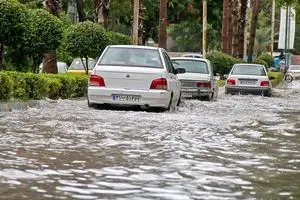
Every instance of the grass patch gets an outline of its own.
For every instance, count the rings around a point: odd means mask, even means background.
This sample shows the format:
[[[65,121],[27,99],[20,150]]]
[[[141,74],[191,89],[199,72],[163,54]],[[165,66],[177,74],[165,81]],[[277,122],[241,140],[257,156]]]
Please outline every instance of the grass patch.
[[[280,83],[281,83],[283,76],[284,75],[280,72],[268,72],[268,76],[270,77],[274,77],[276,79],[271,80],[272,86],[275,87]]]

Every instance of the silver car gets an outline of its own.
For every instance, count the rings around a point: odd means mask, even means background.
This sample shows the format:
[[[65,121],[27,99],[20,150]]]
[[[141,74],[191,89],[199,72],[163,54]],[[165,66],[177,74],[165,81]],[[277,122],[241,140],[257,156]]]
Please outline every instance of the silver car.
[[[218,87],[213,73],[213,69],[209,60],[200,58],[186,57],[176,57],[171,59],[175,68],[184,68],[186,73],[177,75],[180,81],[182,86],[181,93],[181,98],[193,98],[210,100],[217,97],[219,88]]]
[[[272,88],[271,82],[269,79],[265,66],[257,64],[235,64],[232,68],[228,76],[225,86],[225,94],[256,94],[266,96],[271,96],[272,92],[271,88]]]
[[[290,65],[288,70],[287,73],[288,74],[292,76],[294,80],[300,80],[300,65]]]

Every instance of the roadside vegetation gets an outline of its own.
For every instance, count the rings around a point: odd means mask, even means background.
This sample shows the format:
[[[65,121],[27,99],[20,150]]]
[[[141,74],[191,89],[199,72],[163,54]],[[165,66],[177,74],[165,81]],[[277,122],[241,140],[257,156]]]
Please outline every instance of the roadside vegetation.
[[[89,57],[97,58],[106,46],[112,44],[131,44],[131,38],[133,15],[133,1],[129,0],[79,0],[75,1],[65,0],[47,0],[43,1],[29,0],[0,0],[0,70],[2,70],[0,78],[0,100],[20,99],[65,98],[83,95],[84,91],[82,84],[87,82],[87,76],[38,74],[40,62],[44,64],[45,73],[57,73],[56,61],[61,61],[70,64],[74,58],[81,58],[82,61]],[[208,1],[208,6],[212,12],[208,12],[208,36],[207,40],[208,52],[207,58],[212,62],[215,72],[220,74],[221,79],[229,72],[233,64],[243,62],[243,36],[244,30],[249,30],[250,36],[248,54],[251,58],[248,62],[260,63],[268,67],[273,67],[273,58],[269,55],[271,38],[269,36],[271,20],[270,8],[272,4],[271,0],[266,1],[258,0],[251,1],[249,10],[245,6],[248,1],[243,0],[225,1]],[[170,46],[171,51],[201,52],[202,46],[201,34],[202,30],[202,5],[200,0],[168,0],[168,35],[174,44]],[[159,1],[143,0],[140,4],[140,44],[147,44],[151,40],[157,43],[159,36]],[[291,4],[298,8],[300,4],[299,1],[276,0],[277,9],[276,13],[278,17],[279,6]],[[270,73],[276,78],[273,85],[278,83],[281,79],[279,73]],[[78,18],[72,17],[74,13],[69,13],[70,8],[75,8]],[[87,73],[88,63],[83,63]],[[249,25],[245,21],[247,16],[249,20]],[[220,80],[218,84],[222,85],[224,81]],[[299,38],[296,33],[296,43]],[[256,26],[251,23],[256,21]]]

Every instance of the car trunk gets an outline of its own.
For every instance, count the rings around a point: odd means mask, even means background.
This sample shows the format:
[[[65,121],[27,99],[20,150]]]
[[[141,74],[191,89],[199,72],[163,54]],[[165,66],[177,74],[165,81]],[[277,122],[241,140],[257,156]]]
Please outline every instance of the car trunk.
[[[261,86],[261,81],[268,81],[268,77],[263,76],[257,77],[259,76],[240,75],[232,75],[231,74],[230,79],[235,79],[236,81],[236,85],[240,86],[244,86],[255,87]]]
[[[150,68],[140,67],[135,67],[113,66],[102,66],[97,68],[96,73],[98,75],[104,78],[104,80],[106,88],[120,88],[124,89],[141,90],[149,89],[151,84],[154,79],[157,79],[162,78],[163,71],[162,67],[161,69]]]
[[[183,88],[188,88],[197,87],[197,83],[200,82],[209,82],[210,78],[209,74],[191,73],[185,73],[183,74],[179,74],[177,75],[179,80],[180,80],[182,87]]]

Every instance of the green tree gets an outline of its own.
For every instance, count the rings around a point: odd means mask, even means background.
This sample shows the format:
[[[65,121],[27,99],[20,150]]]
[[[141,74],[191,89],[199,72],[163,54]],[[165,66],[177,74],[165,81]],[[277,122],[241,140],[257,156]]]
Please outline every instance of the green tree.
[[[61,20],[42,9],[31,9],[28,13],[28,17],[26,25],[27,25],[27,30],[23,38],[22,44],[24,49],[26,53],[32,57],[34,65],[33,72],[38,72],[38,65],[42,62],[43,54],[59,47],[62,39],[63,29],[63,24]]]
[[[65,41],[66,45],[66,49],[70,54],[71,56],[76,57],[80,57],[87,75],[88,73],[88,58],[90,57],[95,58],[99,56],[104,49],[109,43],[109,39],[104,28],[98,24],[89,21],[85,21],[72,26],[67,30]],[[86,62],[84,64],[83,60],[84,58]]]
[[[14,0],[0,0],[0,54],[0,68],[1,70],[3,66],[4,52],[4,46],[8,46],[12,44],[17,44],[21,38],[26,28],[24,21],[26,17],[26,10],[24,6],[18,2]]]

